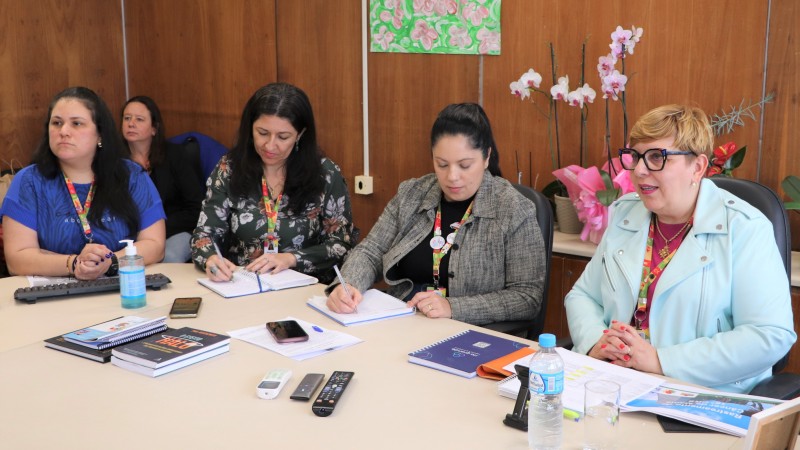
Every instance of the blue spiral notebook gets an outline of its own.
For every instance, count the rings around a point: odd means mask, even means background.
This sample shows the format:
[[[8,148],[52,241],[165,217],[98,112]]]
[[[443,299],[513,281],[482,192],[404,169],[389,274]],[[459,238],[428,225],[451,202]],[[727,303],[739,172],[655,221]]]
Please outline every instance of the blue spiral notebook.
[[[474,330],[467,330],[413,352],[409,354],[409,362],[468,378],[476,377],[478,365],[500,358],[528,345]]]

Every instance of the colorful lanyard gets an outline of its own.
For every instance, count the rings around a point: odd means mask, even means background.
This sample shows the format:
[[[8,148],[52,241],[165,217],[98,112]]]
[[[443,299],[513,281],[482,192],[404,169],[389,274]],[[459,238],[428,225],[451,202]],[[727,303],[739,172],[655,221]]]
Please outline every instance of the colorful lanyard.
[[[264,253],[278,253],[278,246],[279,238],[275,230],[276,228],[278,214],[283,193],[279,194],[274,203],[272,201],[269,195],[269,191],[265,177],[262,177],[262,197],[265,209],[265,214],[267,222],[267,233],[266,240],[264,244]]]
[[[73,202],[75,209],[80,221],[87,242],[92,244],[93,237],[90,225],[87,218],[95,191],[94,180],[92,182],[84,205],[82,206],[79,200],[74,184],[64,175],[65,182]]]
[[[474,202],[473,200],[468,207],[459,223],[455,223],[450,226],[455,230],[448,234],[445,240],[441,235],[441,204],[439,205],[435,219],[434,230],[434,236],[430,241],[430,245],[433,250],[433,273],[434,289],[439,290],[439,277],[441,261],[448,252],[455,240],[456,235],[461,227],[470,216]]]
[[[677,248],[671,252],[651,271],[654,241],[655,225],[655,217],[653,217],[650,224],[645,254],[643,263],[642,278],[637,303],[637,308],[634,314],[637,328],[645,339],[649,339],[649,329],[644,329],[642,325],[647,316],[648,295],[649,287],[657,280],[676,252]],[[690,219],[688,228],[691,228],[693,219]]]

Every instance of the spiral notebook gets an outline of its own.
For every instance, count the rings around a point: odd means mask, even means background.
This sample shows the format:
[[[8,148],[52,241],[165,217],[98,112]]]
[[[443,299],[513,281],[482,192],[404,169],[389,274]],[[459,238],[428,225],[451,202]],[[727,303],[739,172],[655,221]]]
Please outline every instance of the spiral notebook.
[[[529,345],[474,330],[466,330],[413,352],[409,354],[409,362],[468,378],[476,377],[478,366],[511,353]]]
[[[263,274],[259,275],[241,268],[234,273],[231,281],[213,281],[207,278],[202,278],[198,279],[198,283],[208,288],[218,294],[226,298],[244,296],[266,292],[310,285],[317,283],[318,279],[314,277],[289,269],[280,272],[276,274]]]

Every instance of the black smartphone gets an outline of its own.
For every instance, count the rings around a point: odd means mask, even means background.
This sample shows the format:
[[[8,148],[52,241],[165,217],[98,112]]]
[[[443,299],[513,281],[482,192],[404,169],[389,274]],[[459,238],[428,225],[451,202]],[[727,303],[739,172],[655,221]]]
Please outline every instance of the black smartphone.
[[[266,322],[266,328],[278,343],[287,343],[308,341],[309,337],[303,328],[294,320],[285,320],[285,321]]]
[[[202,299],[201,297],[187,297],[183,298],[176,298],[173,303],[172,307],[169,314],[169,318],[192,318],[197,317]]]

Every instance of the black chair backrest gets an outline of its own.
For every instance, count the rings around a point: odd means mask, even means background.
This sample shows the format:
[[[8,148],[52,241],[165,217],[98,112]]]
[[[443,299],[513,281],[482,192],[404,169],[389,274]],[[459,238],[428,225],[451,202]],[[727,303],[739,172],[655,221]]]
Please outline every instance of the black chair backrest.
[[[537,221],[541,231],[546,253],[545,277],[542,294],[541,309],[533,322],[533,326],[528,333],[529,339],[537,339],[544,327],[550,279],[554,226],[553,210],[548,199],[541,193],[528,186],[512,184],[520,193],[533,202],[536,208]]]
[[[781,200],[773,190],[754,181],[725,177],[713,177],[709,179],[719,187],[733,194],[761,211],[772,223],[775,240],[786,270],[787,277],[791,282],[791,231],[787,213]],[[788,354],[773,366],[773,373],[777,373],[784,368],[788,359]]]
[[[509,334],[522,336],[528,339],[537,340],[544,327],[549,286],[553,238],[553,212],[548,199],[541,193],[529,187],[523,185],[513,184],[516,189],[524,196],[532,201],[536,207],[537,222],[541,230],[546,253],[545,275],[542,294],[541,308],[536,316],[531,320],[512,320],[487,324],[483,327]]]

